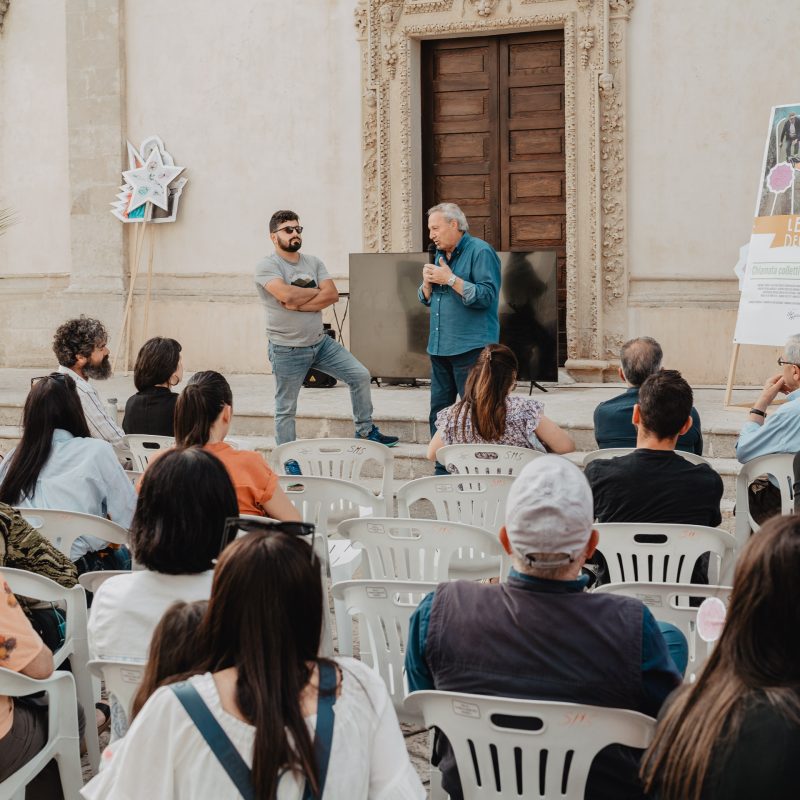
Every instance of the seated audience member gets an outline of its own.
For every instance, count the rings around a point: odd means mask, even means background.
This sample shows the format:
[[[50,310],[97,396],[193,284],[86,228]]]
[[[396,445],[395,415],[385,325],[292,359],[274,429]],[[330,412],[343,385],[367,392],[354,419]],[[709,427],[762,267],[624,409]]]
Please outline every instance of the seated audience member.
[[[660,370],[663,354],[660,344],[649,336],[630,340],[623,345],[620,356],[619,376],[629,387],[624,393],[597,405],[594,414],[595,438],[600,449],[617,448],[632,448],[637,446],[637,432],[632,420],[633,407],[638,401],[639,389],[646,379]],[[702,455],[703,445],[700,417],[696,409],[691,408],[692,426],[678,438],[676,449]]]
[[[167,608],[175,601],[191,602],[209,598],[213,564],[224,542],[226,519],[237,516],[238,510],[235,493],[227,472],[219,460],[198,448],[167,451],[149,466],[143,477],[138,502],[131,529],[131,545],[137,565],[144,568],[106,580],[94,595],[88,628],[89,658],[145,662],[152,633]],[[126,725],[123,711],[112,703],[112,737],[123,735]]]
[[[456,444],[488,443],[564,453],[575,451],[575,446],[571,437],[555,423],[543,415],[543,403],[533,398],[521,395],[511,394],[516,382],[518,367],[516,356],[507,346],[498,344],[490,344],[483,349],[467,377],[463,399],[439,412],[436,421],[437,430],[430,443],[427,458],[435,461],[438,450],[445,445]]]
[[[797,790],[797,755],[800,750],[800,646],[796,634],[800,621],[800,606],[794,601],[800,560],[800,517],[786,516],[771,519],[745,545],[737,564],[724,628],[697,682],[685,686],[670,699],[660,719],[655,738],[644,760],[642,774],[649,796],[665,800],[742,800],[794,797]]]
[[[130,451],[124,440],[124,432],[110,415],[94,387],[89,383],[89,379],[106,380],[112,375],[108,345],[108,334],[101,321],[83,316],[67,321],[58,328],[54,336],[53,349],[59,364],[58,372],[72,377],[75,382],[91,436],[108,441],[114,448],[121,463],[125,464],[130,458]]]
[[[66,556],[58,550],[22,517],[18,510],[4,503],[0,503],[0,566],[23,570],[43,576],[67,588],[74,586],[79,578],[75,564]]]
[[[139,351],[134,369],[134,383],[138,392],[127,399],[122,426],[125,433],[172,437],[174,433],[174,410],[178,395],[170,390],[180,383],[183,377],[183,367],[181,353],[181,346],[174,338],[154,337],[147,341]]]
[[[241,768],[255,798],[300,798],[306,781],[312,797],[401,800],[422,800],[426,794],[409,760],[400,727],[383,681],[369,668],[350,658],[327,659],[318,657],[322,628],[323,590],[319,565],[308,542],[265,521],[265,531],[254,531],[235,540],[222,553],[216,566],[209,608],[198,633],[201,655],[188,682],[160,687],[145,704],[125,737],[107,749],[104,769],[82,791],[87,800],[125,795],[128,800],[150,800],[155,797],[224,798],[241,795],[185,709],[190,697],[219,724],[232,753],[241,757]],[[330,753],[326,773],[317,759],[318,751]],[[318,748],[313,744],[315,725]]]
[[[112,447],[108,442],[91,437],[73,377],[62,373],[52,373],[41,378],[35,378],[23,410],[23,434],[20,442],[0,464],[0,502],[19,508],[39,508],[80,512],[110,518],[124,528],[129,528],[136,502],[136,495],[129,478],[118,462]],[[94,536],[83,536],[73,543],[70,556],[77,564],[79,574],[98,569],[127,569],[131,565],[127,548],[113,546]]]
[[[782,453],[797,453],[800,449],[800,403],[796,402],[800,393],[800,333],[787,339],[783,355],[777,360],[781,371],[767,380],[761,393],[751,409],[736,444],[736,454],[739,463],[746,463],[760,456]],[[780,492],[778,486],[762,477],[749,486],[750,512],[758,524],[781,511]],[[767,414],[767,410],[779,394],[787,394],[785,401]]]
[[[190,672],[194,666],[204,655],[197,633],[208,607],[207,599],[191,602],[175,601],[164,614],[153,632],[148,651],[147,664],[142,682],[134,698],[132,706],[132,720],[137,715],[146,701],[158,688],[170,682],[170,678]]]
[[[638,400],[633,409],[633,419],[637,431],[636,450],[630,454],[610,459],[595,459],[586,466],[585,473],[593,492],[595,517],[598,522],[638,522],[694,524],[715,527],[721,523],[720,503],[723,492],[722,479],[710,466],[693,464],[675,452],[677,440],[691,427],[692,389],[676,370],[660,370],[645,380],[639,389]]]
[[[588,578],[581,576],[581,568],[597,547],[598,533],[592,529],[593,516],[591,490],[579,469],[564,458],[548,455],[528,462],[511,488],[507,502],[506,525],[500,530],[500,540],[513,561],[508,583],[487,585],[466,581],[445,582],[425,598],[411,618],[405,664],[410,691],[429,689],[579,703],[633,710],[655,716],[667,696],[681,683],[681,676],[671,657],[661,629],[672,631],[683,669],[687,661],[686,642],[675,627],[657,623],[648,609],[637,599],[620,595],[585,592]],[[638,779],[638,751],[610,746],[595,760],[589,778],[587,796],[597,800],[642,797]],[[447,792],[453,800],[463,797],[450,745],[440,736],[434,748]]]
[[[0,783],[12,775],[44,748],[48,738],[48,708],[34,697],[14,698],[0,695]],[[2,595],[0,599],[0,640],[2,644],[0,667],[40,680],[50,676],[54,668],[52,653],[35,631],[26,617],[8,585],[0,573],[0,583]],[[63,795],[57,764],[54,759],[26,786],[24,795],[27,800],[63,800]]]
[[[262,515],[281,520],[300,520],[300,515],[279,485],[277,476],[269,467],[261,455],[253,451],[235,449],[224,440],[229,431],[232,418],[232,392],[227,380],[218,372],[207,371],[194,374],[178,399],[175,416],[175,434],[177,447],[200,446],[220,459],[227,469],[236,491],[240,514]]]

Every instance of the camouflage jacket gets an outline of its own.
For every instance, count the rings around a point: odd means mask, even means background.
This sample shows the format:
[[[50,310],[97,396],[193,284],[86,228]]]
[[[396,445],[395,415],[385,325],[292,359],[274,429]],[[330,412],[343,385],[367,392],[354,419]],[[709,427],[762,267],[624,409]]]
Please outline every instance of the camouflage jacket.
[[[76,566],[69,558],[58,550],[23,518],[17,509],[0,502],[0,566],[24,570],[44,576],[67,588],[75,586],[78,576]]]

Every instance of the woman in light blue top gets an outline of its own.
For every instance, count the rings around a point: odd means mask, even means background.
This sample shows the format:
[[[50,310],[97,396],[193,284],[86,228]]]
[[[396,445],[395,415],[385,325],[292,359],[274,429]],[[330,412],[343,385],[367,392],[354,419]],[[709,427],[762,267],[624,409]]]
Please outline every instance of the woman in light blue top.
[[[126,529],[130,526],[136,503],[135,490],[119,463],[109,442],[91,437],[73,379],[63,373],[53,373],[34,380],[23,411],[23,434],[19,445],[0,464],[0,501],[19,508],[41,508],[74,511],[110,518]],[[127,550],[109,550],[101,565],[92,554],[107,548],[107,543],[95,537],[86,536],[75,540],[69,557],[79,565],[79,572],[97,568],[115,569],[124,567],[129,561]]]

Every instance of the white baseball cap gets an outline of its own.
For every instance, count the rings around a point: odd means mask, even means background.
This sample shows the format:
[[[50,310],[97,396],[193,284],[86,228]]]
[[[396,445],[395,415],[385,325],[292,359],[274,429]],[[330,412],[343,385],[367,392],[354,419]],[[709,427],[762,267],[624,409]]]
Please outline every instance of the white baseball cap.
[[[566,459],[555,455],[545,455],[534,459],[525,466],[511,486],[506,507],[506,530],[512,550],[531,565],[544,568],[559,567],[571,563],[583,553],[590,538],[594,520],[593,499],[589,484],[579,468]],[[565,554],[563,559],[537,562],[535,556],[542,554]]]

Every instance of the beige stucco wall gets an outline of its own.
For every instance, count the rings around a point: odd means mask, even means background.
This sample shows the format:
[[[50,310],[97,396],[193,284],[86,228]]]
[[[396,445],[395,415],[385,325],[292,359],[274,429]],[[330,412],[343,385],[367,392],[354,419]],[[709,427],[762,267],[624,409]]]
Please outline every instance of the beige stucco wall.
[[[726,379],[739,293],[732,270],[742,245],[749,241],[771,106],[799,100],[796,68],[785,54],[795,49],[795,34],[789,22],[797,8],[795,0],[769,0],[758,4],[758,12],[745,15],[740,5],[723,0],[672,0],[668,3],[638,2],[631,16],[628,39],[628,233],[630,282],[629,311],[630,335],[653,334],[663,342],[668,359],[695,381],[721,382]],[[743,348],[736,379],[762,380],[773,353],[763,348]]]
[[[70,268],[69,221],[70,216],[65,61],[65,16],[63,4],[45,0],[31,0],[13,4],[6,21],[6,33],[0,39],[0,208],[13,208],[17,215],[17,224],[0,238],[0,275],[68,272]]]

